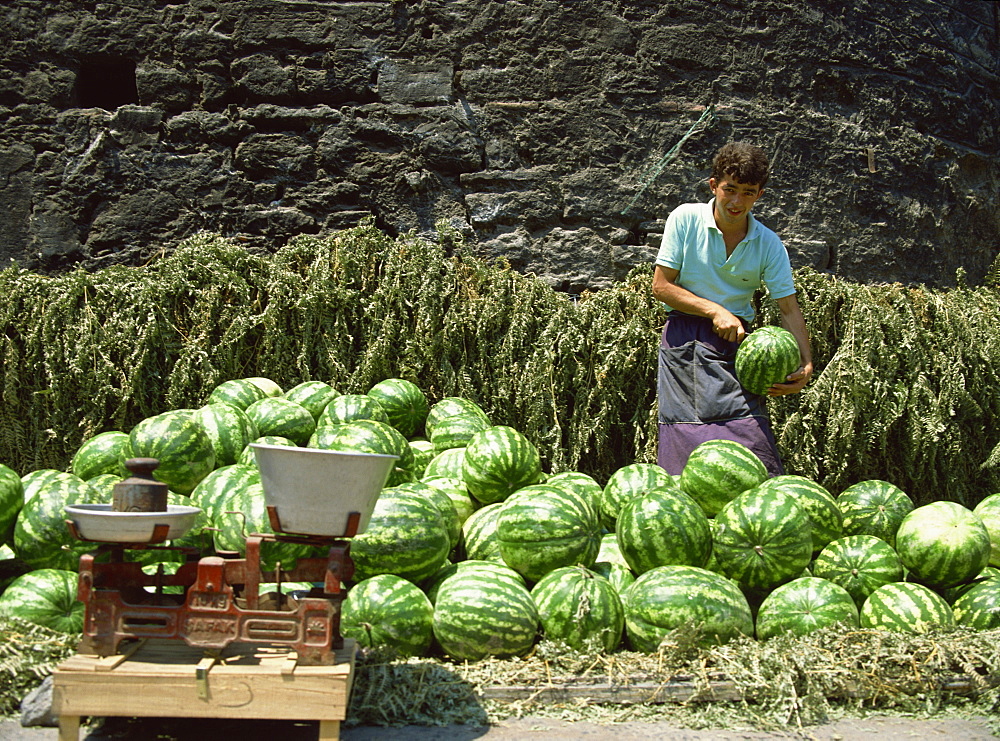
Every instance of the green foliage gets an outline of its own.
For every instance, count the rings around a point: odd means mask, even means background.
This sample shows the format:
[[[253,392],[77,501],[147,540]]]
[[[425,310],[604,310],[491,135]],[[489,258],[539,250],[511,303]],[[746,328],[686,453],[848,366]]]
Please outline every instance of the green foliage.
[[[625,463],[655,461],[656,427],[655,389],[656,355],[664,311],[650,294],[651,268],[638,268],[617,286],[575,300],[502,264],[477,259],[450,233],[437,244],[410,235],[393,239],[368,224],[327,237],[301,237],[271,256],[251,254],[239,245],[212,234],[197,235],[143,268],[120,267],[48,277],[11,267],[0,274],[0,460],[22,474],[38,468],[65,468],[80,443],[102,430],[129,429],[140,420],[169,409],[201,406],[216,383],[233,378],[265,375],[287,388],[307,379],[323,380],[343,393],[363,393],[385,377],[402,377],[417,383],[432,402],[444,396],[465,396],[480,404],[496,424],[512,425],[538,445],[547,471],[580,470],[602,481]],[[971,506],[1000,487],[1000,396],[998,392],[1000,296],[991,288],[932,289],[857,285],[806,270],[798,271],[799,297],[811,331],[817,368],[814,383],[800,395],[773,400],[771,411],[788,471],[812,477],[835,493],[860,479],[879,478],[898,484],[919,503],[949,498]],[[775,306],[761,305],[761,322],[779,323]]]
[[[74,653],[79,636],[65,634],[12,617],[1,617],[0,622],[0,716],[17,711],[23,698],[49,675],[57,664]]]

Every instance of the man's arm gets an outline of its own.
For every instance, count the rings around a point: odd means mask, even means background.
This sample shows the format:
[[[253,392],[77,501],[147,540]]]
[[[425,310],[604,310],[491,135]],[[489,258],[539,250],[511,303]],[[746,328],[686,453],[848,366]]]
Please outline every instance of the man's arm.
[[[768,396],[773,396],[797,393],[804,388],[811,378],[813,371],[811,348],[805,322],[795,294],[777,300],[783,327],[793,334],[799,347],[800,357],[800,367],[787,377],[788,383],[773,384],[768,391]]]
[[[746,334],[740,319],[720,305],[707,299],[699,297],[675,283],[680,271],[657,264],[654,270],[652,289],[654,297],[673,309],[692,315],[706,317],[712,320],[714,332],[722,338],[732,342],[741,342]]]

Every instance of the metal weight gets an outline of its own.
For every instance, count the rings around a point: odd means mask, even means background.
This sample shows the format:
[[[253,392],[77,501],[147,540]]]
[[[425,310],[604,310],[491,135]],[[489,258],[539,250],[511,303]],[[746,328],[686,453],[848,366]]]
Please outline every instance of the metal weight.
[[[132,475],[114,486],[113,493],[112,512],[150,512],[167,511],[167,485],[154,478],[152,472],[159,466],[159,460],[154,458],[133,458],[125,461],[125,466]]]

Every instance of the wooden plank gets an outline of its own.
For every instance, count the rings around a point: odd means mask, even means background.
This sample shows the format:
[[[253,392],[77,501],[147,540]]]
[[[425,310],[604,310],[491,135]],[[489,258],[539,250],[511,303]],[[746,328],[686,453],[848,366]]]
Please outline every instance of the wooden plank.
[[[480,695],[485,699],[510,702],[526,701],[564,703],[579,700],[586,700],[596,703],[623,704],[707,701],[734,701],[742,699],[742,694],[732,681],[713,681],[705,688],[689,682],[644,682],[625,685],[613,685],[605,683],[580,683],[531,686],[504,686],[484,687]]]

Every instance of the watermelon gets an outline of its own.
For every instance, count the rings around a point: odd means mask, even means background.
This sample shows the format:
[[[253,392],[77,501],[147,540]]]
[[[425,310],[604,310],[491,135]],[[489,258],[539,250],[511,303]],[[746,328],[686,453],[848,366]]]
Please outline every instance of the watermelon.
[[[719,574],[697,567],[682,565],[669,565],[654,568],[639,576],[622,597],[627,635],[633,648],[639,652],[654,653],[671,631],[684,627],[695,627],[700,633],[700,641],[706,645],[725,642],[741,634],[751,636],[754,629],[752,613],[746,598],[734,582]]]
[[[370,419],[389,424],[389,418],[384,408],[376,399],[368,395],[352,394],[345,394],[333,398],[324,409],[317,421],[317,426],[341,424],[361,419]]]
[[[417,479],[421,478],[425,475],[426,467],[435,456],[436,452],[433,445],[430,441],[423,439],[417,439],[407,441],[411,451],[409,469]]]
[[[40,489],[54,481],[61,479],[70,482],[76,482],[82,479],[75,474],[68,473],[54,469],[38,469],[27,474],[21,478],[21,488],[23,495],[24,502],[29,501],[37,492]],[[125,471],[124,466],[121,470]]]
[[[362,647],[385,647],[393,649],[401,656],[422,656],[429,650],[433,636],[433,608],[429,599],[419,587],[407,580],[391,574],[381,574],[366,579],[356,584],[348,591],[341,608],[340,626],[341,634],[347,638],[354,638]]]
[[[600,502],[603,492],[603,488],[594,478],[587,474],[575,471],[567,471],[548,476],[545,480],[545,484],[575,491],[590,502],[596,513],[600,516]]]
[[[14,524],[24,502],[23,483],[15,471],[5,465],[0,464],[0,544],[8,543],[12,541]]]
[[[537,482],[541,475],[541,463],[538,448],[521,433],[509,426],[494,426],[476,433],[464,449],[462,474],[470,494],[478,501],[485,504],[503,501],[514,491]]]
[[[951,587],[974,579],[988,564],[991,552],[990,536],[981,519],[974,512],[955,502],[936,501],[913,510],[903,518],[896,533],[896,548],[903,565],[917,581],[937,589]]]
[[[756,632],[758,639],[763,640],[782,634],[804,635],[831,625],[842,624],[850,628],[857,628],[859,624],[859,613],[853,598],[844,588],[826,579],[807,576],[795,579],[776,588],[765,597],[758,610],[756,621]]]
[[[246,410],[246,414],[255,425],[260,436],[276,436],[285,437],[293,441],[296,445],[305,446],[316,428],[316,423],[311,413],[301,405],[283,398],[269,396],[253,403]]]
[[[811,569],[814,576],[830,580],[847,590],[859,608],[871,593],[885,584],[903,580],[903,566],[896,551],[883,540],[872,535],[853,535],[843,537],[831,542],[815,557]]]
[[[648,463],[636,463],[624,466],[618,469],[610,476],[599,497],[598,513],[604,527],[613,531],[619,512],[625,502],[633,497],[656,488],[669,487],[675,484],[674,479],[659,465]]]
[[[691,496],[674,486],[650,490],[633,497],[624,503],[618,515],[616,530],[618,546],[628,565],[635,574],[640,575],[658,566],[677,564],[705,567],[712,549],[712,537],[708,517]]]
[[[506,564],[531,581],[537,581],[555,568],[577,565],[589,566],[595,561],[600,545],[600,525],[590,503],[578,496],[544,484],[522,487],[504,502],[497,519],[496,535],[501,557]]]
[[[206,400],[206,404],[221,402],[230,404],[244,410],[251,404],[267,396],[263,389],[247,379],[234,379],[222,382],[215,387]]]
[[[106,431],[88,439],[77,450],[71,460],[70,471],[82,479],[87,480],[101,474],[112,474],[121,475],[123,471],[121,463],[125,458],[125,452],[130,437],[123,431]]]
[[[1000,628],[1000,578],[993,577],[974,584],[957,598],[952,605],[953,614],[957,625],[967,626],[979,630],[994,630]]]
[[[980,517],[989,532],[991,541],[991,549],[990,564],[1000,567],[1000,493],[995,493],[986,497],[975,506],[973,512]]]
[[[275,382],[269,378],[263,377],[251,377],[244,380],[256,386],[262,390],[266,397],[280,397],[283,393],[282,388]]]
[[[173,410],[148,418],[138,423],[130,432],[128,445],[122,461],[132,458],[155,458],[160,462],[154,474],[156,479],[166,484],[170,490],[187,496],[203,478],[215,468],[215,451],[210,438],[191,411],[183,410]]]
[[[812,527],[813,543],[813,552],[817,553],[833,540],[841,537],[843,528],[843,515],[834,497],[821,485],[804,476],[794,475],[780,475],[763,481],[756,489],[762,491],[778,490],[792,497],[809,519]]]
[[[100,494],[74,474],[62,473],[57,477],[49,477],[23,505],[15,523],[13,541],[15,554],[32,569],[52,568],[74,570],[78,568],[80,555],[94,548],[93,543],[74,539],[66,525],[65,506],[71,504],[94,503]]]
[[[390,573],[418,583],[433,575],[445,562],[451,547],[445,521],[436,505],[421,495],[400,490],[393,496],[378,498],[366,531],[352,538],[351,556],[355,566],[355,579],[359,581],[380,574]]]
[[[624,612],[618,592],[607,579],[581,566],[566,566],[551,571],[540,579],[530,591],[539,613],[544,637],[549,640],[559,642],[575,649],[596,648],[611,652],[621,643],[624,627]]]
[[[454,448],[437,453],[424,470],[422,478],[443,477],[457,479],[465,485],[463,472],[465,448]]]
[[[738,583],[745,590],[766,591],[801,575],[812,558],[812,538],[810,521],[792,497],[777,491],[760,491],[752,489],[741,494],[725,505],[715,518],[713,553],[717,570]]]
[[[625,565],[616,562],[604,561],[598,560],[588,569],[606,578],[620,595],[624,594],[625,590],[634,582],[636,578],[633,572]]]
[[[468,399],[461,397],[445,397],[430,406],[425,421],[425,431],[428,437],[432,435],[439,421],[451,416],[460,415],[470,415],[478,417],[491,426],[489,418],[479,405]]]
[[[873,591],[862,607],[860,613],[860,624],[862,628],[878,629],[896,632],[920,634],[935,628],[954,628],[955,621],[952,609],[942,597],[924,585],[906,582],[897,582],[884,585]]]
[[[445,477],[422,478],[420,482],[426,484],[442,491],[448,496],[454,506],[460,522],[463,525],[476,509],[475,505],[468,493],[463,480]]]
[[[449,539],[450,549],[454,549],[458,545],[462,531],[462,522],[459,516],[458,511],[449,495],[443,490],[422,482],[407,482],[391,487],[383,488],[379,498],[393,496],[400,492],[406,492],[413,493],[433,503],[441,515]]]
[[[80,633],[83,627],[84,605],[77,600],[78,576],[75,570],[51,568],[41,568],[22,574],[12,581],[0,596],[0,615],[17,618],[68,634]]]
[[[539,628],[538,610],[527,588],[505,579],[498,579],[491,573],[474,569],[460,572],[449,578],[439,588],[434,608],[433,632],[444,653],[454,659],[464,661],[475,661],[490,657],[506,657],[526,654],[534,645]]]
[[[294,442],[285,437],[268,435],[260,437],[253,441],[244,448],[237,461],[237,464],[257,468],[256,457],[252,446],[253,444],[282,445],[293,447],[297,447]]]
[[[504,563],[501,555],[496,533],[499,514],[503,505],[499,502],[484,506],[472,513],[463,525],[463,546],[467,558],[471,560],[486,560]]]
[[[776,326],[762,326],[746,336],[737,349],[735,360],[735,368],[737,379],[744,388],[754,394],[764,395],[773,384],[787,382],[787,376],[799,368],[801,360],[797,342],[793,334],[787,330]]]
[[[121,475],[109,473],[104,474],[100,474],[85,481],[99,494],[94,501],[101,503],[113,503],[114,487],[123,480]]]
[[[608,562],[620,564],[627,569],[631,569],[621,550],[616,533],[603,533],[597,559],[600,562]]]
[[[433,605],[436,601],[437,594],[443,584],[451,577],[459,573],[471,570],[477,570],[499,580],[506,580],[521,586],[525,585],[525,578],[509,567],[502,563],[494,561],[474,560],[466,560],[455,563],[447,563],[433,575],[423,583],[423,589]]]
[[[895,548],[895,535],[901,521],[915,507],[906,493],[898,487],[888,482],[880,480],[866,480],[852,485],[843,490],[837,498],[837,503],[843,515],[843,535],[865,534],[877,536]]]
[[[465,447],[475,434],[492,426],[488,419],[471,413],[464,413],[445,417],[437,422],[429,436],[435,451],[440,452],[448,449]]]
[[[695,499],[709,517],[713,517],[730,501],[743,492],[760,484],[768,478],[768,473],[763,463],[750,449],[738,442],[727,440],[711,440],[700,444],[692,451],[680,474],[680,487]]]
[[[283,398],[296,403],[308,410],[317,423],[329,402],[341,394],[329,384],[321,381],[310,380],[302,382],[283,393]]]
[[[231,404],[220,402],[215,402],[202,407],[194,413],[194,419],[204,430],[208,436],[215,454],[215,468],[235,464],[246,447],[260,436],[257,426],[245,411]]]
[[[368,390],[367,395],[377,400],[385,411],[389,419],[389,423],[408,439],[423,431],[424,425],[429,409],[428,401],[422,390],[413,382],[399,378],[390,378],[377,383]]]
[[[207,555],[211,548],[213,540],[210,533],[205,534],[201,531],[213,526],[220,516],[224,508],[230,506],[227,501],[236,491],[252,484],[261,484],[260,472],[255,465],[234,464],[216,469],[204,478],[192,492],[188,504],[201,508],[203,514],[196,519],[196,523],[180,541],[174,541],[173,545],[196,545]]]

